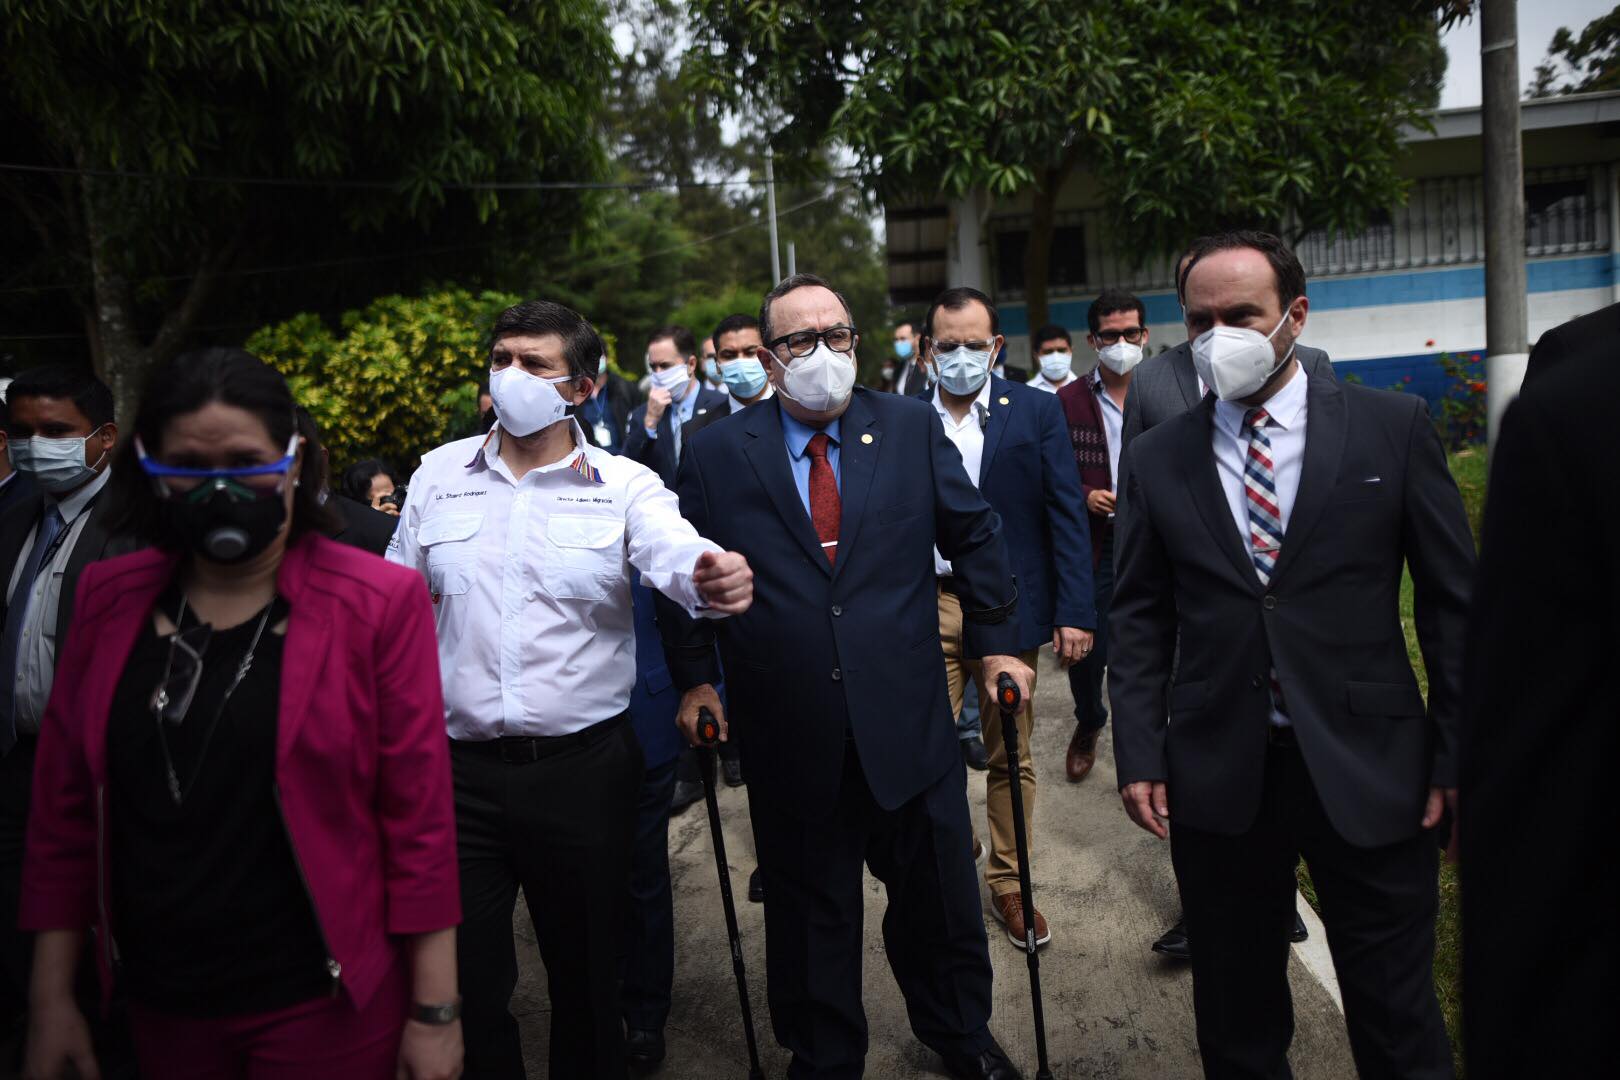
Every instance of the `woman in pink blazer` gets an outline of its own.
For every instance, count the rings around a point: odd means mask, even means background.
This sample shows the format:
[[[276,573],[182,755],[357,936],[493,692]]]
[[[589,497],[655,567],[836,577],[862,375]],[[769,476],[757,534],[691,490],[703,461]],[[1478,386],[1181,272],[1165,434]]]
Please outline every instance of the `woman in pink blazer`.
[[[41,734],[27,837],[20,925],[37,933],[28,1054],[28,1076],[96,1075],[87,1028],[73,1000],[72,975],[91,928],[105,991],[126,999],[141,1072],[153,1077],[451,1078],[462,1068],[453,930],[460,917],[450,776],[430,601],[418,575],[324,538],[323,493],[298,482],[304,455],[287,386],[276,372],[241,350],[213,349],[181,357],[154,376],[109,484],[124,530],[151,548],[86,568]]]

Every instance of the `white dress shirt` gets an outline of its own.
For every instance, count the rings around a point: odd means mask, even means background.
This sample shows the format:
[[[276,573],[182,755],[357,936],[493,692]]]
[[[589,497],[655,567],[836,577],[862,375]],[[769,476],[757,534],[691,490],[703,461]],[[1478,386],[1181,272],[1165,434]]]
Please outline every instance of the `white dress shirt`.
[[[1308,380],[1303,370],[1296,370],[1289,380],[1264,406],[1269,418],[1265,431],[1270,444],[1279,514],[1285,537],[1299,487],[1306,441]],[[1212,428],[1213,447],[1219,478],[1243,547],[1248,550],[1250,530],[1244,474],[1250,436],[1243,420],[1251,407],[1238,402],[1217,401]],[[1271,718],[1273,725],[1283,726],[1289,723],[1287,716],[1273,707]]]
[[[1097,399],[1105,430],[1110,470],[1110,490],[1116,490],[1122,446],[1123,412],[1121,406],[1117,404],[1109,393],[1099,372],[1094,371],[1091,376],[1091,389]],[[1115,517],[1111,512],[1109,518]]]
[[[744,402],[728,391],[729,414],[734,414],[743,410],[751,404],[758,404],[772,397],[774,393],[774,386],[768,382],[761,396],[752,403]]]
[[[618,715],[627,708],[637,674],[630,586],[632,569],[694,616],[710,616],[691,577],[700,554],[720,550],[681,517],[676,497],[651,469],[586,444],[577,423],[569,420],[577,452],[516,479],[499,454],[501,430],[441,446],[425,456],[414,478],[387,558],[423,572],[434,601],[448,733],[454,739],[478,741],[504,736],[566,735]]]
[[[87,521],[91,504],[109,481],[110,469],[102,469],[94,479],[60,498],[48,492],[44,494],[45,513],[54,505],[62,516],[64,527],[60,540],[35,579],[18,646],[15,696],[15,723],[18,734],[38,734],[54,679],[55,659],[60,643],[56,639],[61,591],[70,558]],[[24,599],[15,596],[22,572],[32,552],[39,529],[37,522],[24,544],[7,585],[8,604]]]
[[[1078,377],[1071,372],[1061,382],[1053,383],[1048,380],[1043,373],[1039,372],[1027,381],[1026,385],[1032,388],[1055,394],[1060,389],[1074,381]]]
[[[942,422],[947,436],[960,452],[969,480],[978,487],[983,455],[985,422],[988,416],[992,380],[987,378],[978,395],[959,423],[942,401],[940,388],[935,386],[932,403]],[[953,573],[951,563],[943,557],[936,546],[934,553],[936,576],[946,576]]]

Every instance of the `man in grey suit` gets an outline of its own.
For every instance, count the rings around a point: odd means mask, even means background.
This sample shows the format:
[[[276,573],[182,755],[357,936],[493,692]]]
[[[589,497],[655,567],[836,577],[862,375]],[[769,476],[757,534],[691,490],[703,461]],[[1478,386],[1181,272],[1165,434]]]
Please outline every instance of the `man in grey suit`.
[[[1190,341],[1185,341],[1162,353],[1143,360],[1136,368],[1124,407],[1119,474],[1116,484],[1116,538],[1124,536],[1128,502],[1131,443],[1136,436],[1197,406],[1206,394],[1193,365]],[[1176,960],[1190,960],[1191,954],[1184,917],[1180,917],[1152,946],[1154,951]],[[1319,349],[1297,344],[1294,352],[1306,376],[1336,379],[1328,355]],[[1184,279],[1189,257],[1184,254],[1177,264],[1177,292],[1185,311]],[[1297,913],[1291,939],[1296,942],[1305,940],[1307,932]],[[1120,551],[1116,546],[1116,568]]]

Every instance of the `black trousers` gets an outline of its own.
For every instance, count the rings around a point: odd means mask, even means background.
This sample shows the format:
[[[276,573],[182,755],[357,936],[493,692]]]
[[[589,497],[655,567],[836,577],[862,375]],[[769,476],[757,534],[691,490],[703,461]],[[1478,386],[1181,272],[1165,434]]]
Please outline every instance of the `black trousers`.
[[[34,935],[17,929],[21,892],[22,866],[37,738],[23,735],[0,760],[0,1005],[6,1025],[20,1025],[27,1007]]]
[[[1273,746],[1269,752],[1261,810],[1250,830],[1238,836],[1218,835],[1171,823],[1172,854],[1191,942],[1197,1036],[1207,1078],[1290,1078],[1286,1055],[1294,1028],[1287,977],[1288,937],[1295,908],[1295,862],[1302,855],[1312,874],[1342,994],[1351,1049],[1361,1078],[1451,1078],[1452,1056],[1433,984],[1438,854],[1433,834],[1423,832],[1399,843],[1372,849],[1354,847],[1340,837],[1326,816],[1305,763],[1296,746]]]
[[[676,777],[676,761],[672,760],[645,772],[638,793],[629,893],[625,966],[620,998],[623,1019],[628,1028],[661,1032],[670,1011],[674,965],[674,926],[672,885],[668,854],[668,825]]]
[[[848,745],[838,802],[830,818],[812,822],[790,815],[765,790],[751,789],[750,801],[765,892],[768,999],[775,1038],[793,1054],[789,1077],[860,1077],[867,1045],[867,1028],[861,1001],[863,863],[885,885],[889,901],[882,927],[888,961],[906,1002],[911,1027],[920,1040],[940,1054],[975,1054],[990,1047],[991,969],[972,853],[965,770],[960,760],[930,788],[894,811],[884,811],[873,800],[852,743]]]
[[[508,1008],[518,975],[512,920],[518,889],[522,889],[547,975],[551,1010],[549,1073],[551,1078],[625,1078],[627,1069],[618,997],[637,792],[644,771],[642,753],[629,723],[608,724],[597,737],[519,764],[491,752],[493,744],[451,742],[463,919],[457,935],[459,981],[462,994],[466,1076],[480,1080],[506,1080],[525,1076],[518,1024]]]
[[[1092,652],[1084,659],[1068,668],[1068,676],[1075,705],[1075,717],[1080,731],[1087,733],[1101,730],[1107,723],[1108,711],[1103,698],[1103,682],[1108,660],[1108,618],[1113,592],[1113,535],[1111,530],[1102,542],[1100,561],[1094,569],[1094,594],[1097,619]]]

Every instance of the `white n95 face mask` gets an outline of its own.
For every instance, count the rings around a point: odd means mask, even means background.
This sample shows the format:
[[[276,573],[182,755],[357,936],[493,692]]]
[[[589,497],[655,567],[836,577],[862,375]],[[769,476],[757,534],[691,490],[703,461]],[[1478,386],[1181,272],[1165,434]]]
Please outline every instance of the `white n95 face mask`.
[[[574,381],[572,374],[550,379],[534,375],[514,364],[491,372],[490,391],[497,417],[503,430],[517,437],[527,436],[550,426],[566,418],[570,404],[562,395],[561,385]]]
[[[1121,340],[1098,351],[1099,362],[1116,374],[1123,376],[1133,370],[1141,361],[1143,354],[1142,346]]]
[[[857,371],[851,355],[837,352],[819,341],[816,349],[806,356],[793,359],[791,363],[783,365],[779,358],[776,362],[783,367],[784,374],[780,389],[787,397],[813,412],[832,412],[842,407],[851,397]]]
[[[1279,362],[1270,343],[1288,319],[1287,312],[1268,335],[1246,328],[1215,326],[1192,341],[1192,351],[1195,368],[1204,385],[1215,392],[1220,400],[1231,401],[1248,397],[1260,389],[1271,375],[1293,355],[1293,346]]]
[[[1060,352],[1040,356],[1039,361],[1042,375],[1047,381],[1055,384],[1064,381],[1072,372],[1073,355],[1069,352]]]

